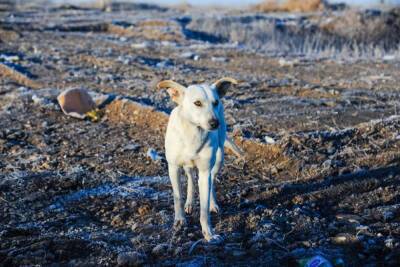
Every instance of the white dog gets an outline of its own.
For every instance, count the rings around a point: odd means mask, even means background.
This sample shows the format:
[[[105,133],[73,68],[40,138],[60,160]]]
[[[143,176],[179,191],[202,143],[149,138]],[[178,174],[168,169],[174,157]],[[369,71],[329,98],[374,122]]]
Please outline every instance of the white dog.
[[[199,175],[200,215],[200,221],[204,238],[208,241],[221,241],[222,239],[219,235],[215,235],[210,224],[210,211],[218,212],[219,208],[217,204],[214,186],[214,180],[223,163],[224,157],[224,145],[228,146],[237,155],[241,155],[240,151],[231,140],[226,139],[226,126],[223,106],[219,99],[224,95],[231,84],[237,84],[237,81],[231,78],[223,78],[210,85],[202,84],[186,87],[170,80],[162,81],[157,85],[158,89],[167,87],[170,98],[179,105],[171,111],[165,139],[166,158],[168,163],[169,174],[173,190],[175,217],[175,226],[182,226],[186,222],[182,204],[182,195],[178,168],[183,167],[188,178],[187,197],[185,204],[185,211],[191,214],[193,206],[193,171],[195,167],[198,169]]]

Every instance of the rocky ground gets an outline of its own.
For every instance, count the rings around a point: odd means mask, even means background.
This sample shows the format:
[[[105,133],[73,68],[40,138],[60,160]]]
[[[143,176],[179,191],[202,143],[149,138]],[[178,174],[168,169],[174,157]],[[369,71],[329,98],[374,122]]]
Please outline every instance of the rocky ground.
[[[68,6],[42,8],[30,6],[14,11],[1,11],[0,30],[0,266],[64,264],[69,265],[240,265],[295,266],[299,259],[319,254],[332,261],[342,259],[346,266],[397,266],[400,261],[400,179],[399,53],[390,36],[396,29],[398,11],[359,13],[360,22],[369,16],[386,31],[380,31],[382,43],[363,39],[359,29],[377,31],[368,22],[355,24],[357,36],[335,26],[326,30],[327,23],[344,15],[346,11],[293,16],[285,14],[257,14],[245,11],[205,11],[182,8],[167,8],[138,4],[113,5],[103,9]],[[215,229],[225,240],[222,245],[202,243],[198,207],[188,218],[188,226],[174,232],[171,190],[163,150],[163,139],[168,113],[173,106],[165,93],[155,90],[156,82],[168,78],[186,84],[214,81],[223,76],[231,76],[242,82],[230,91],[224,101],[230,134],[245,152],[245,161],[239,161],[229,153],[217,187],[217,197],[222,211],[211,218]],[[75,119],[62,114],[55,97],[63,90],[72,87],[87,88],[99,104],[103,115],[99,122]],[[279,48],[276,43],[295,33],[299,33]],[[317,47],[312,45],[317,35],[326,43]],[[360,41],[355,45],[345,46],[349,37]],[[341,40],[336,47],[331,42],[336,39]]]

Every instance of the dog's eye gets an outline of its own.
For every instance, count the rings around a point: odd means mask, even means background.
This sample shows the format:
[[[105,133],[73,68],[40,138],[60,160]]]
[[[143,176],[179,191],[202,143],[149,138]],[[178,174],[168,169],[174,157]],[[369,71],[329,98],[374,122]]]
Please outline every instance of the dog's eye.
[[[195,105],[199,107],[203,106],[202,105],[202,102],[200,101],[195,101],[194,104]]]
[[[218,100],[214,101],[213,104],[214,106],[218,106],[219,102]]]

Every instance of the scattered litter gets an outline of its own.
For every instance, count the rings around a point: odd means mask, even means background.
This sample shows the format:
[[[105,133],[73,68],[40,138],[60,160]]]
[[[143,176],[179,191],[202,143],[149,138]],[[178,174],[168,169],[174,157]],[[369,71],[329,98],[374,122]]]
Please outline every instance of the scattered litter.
[[[393,249],[395,245],[395,241],[394,243],[395,240],[392,238],[387,238],[384,243],[385,243],[385,246],[390,249]]]
[[[148,48],[150,46],[149,42],[142,42],[140,43],[135,43],[131,44],[131,48],[137,49],[141,49]]]
[[[89,94],[85,89],[76,88],[72,89],[69,89],[61,93],[57,98],[59,104],[62,110],[66,115],[77,118],[82,119],[87,117],[92,118],[96,118],[97,116],[96,110],[93,114],[92,112],[96,109],[96,105]]]
[[[157,151],[152,148],[149,148],[146,154],[146,155],[154,161],[158,161],[162,159],[162,158],[157,152]]]
[[[99,121],[102,116],[103,116],[103,112],[99,109],[96,108],[96,109],[90,111],[85,113],[86,117],[90,119],[91,121],[95,122]]]
[[[328,260],[323,257],[319,255],[316,256],[299,260],[299,266],[302,267],[333,267],[333,266]]]
[[[32,100],[34,103],[43,107],[47,107],[54,106],[52,102],[48,99],[43,97],[39,97],[38,95],[34,94],[32,96]]]
[[[17,55],[10,55],[0,54],[0,59],[1,61],[12,62],[18,62],[20,59],[21,58]]]
[[[214,62],[228,62],[228,59],[224,57],[213,57],[210,59]]]
[[[275,144],[276,142],[272,137],[266,136],[265,135],[264,139],[267,144]]]
[[[289,60],[284,58],[280,58],[278,62],[281,67],[293,67],[299,64],[299,60],[297,59],[293,60]]]
[[[195,61],[198,61],[200,57],[199,55],[191,52],[185,52],[181,54],[180,57],[183,58],[187,59],[191,59]]]

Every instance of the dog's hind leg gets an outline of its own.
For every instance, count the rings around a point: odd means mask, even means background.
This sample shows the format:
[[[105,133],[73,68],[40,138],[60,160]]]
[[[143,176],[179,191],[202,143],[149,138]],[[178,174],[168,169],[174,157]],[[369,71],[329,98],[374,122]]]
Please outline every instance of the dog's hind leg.
[[[189,167],[184,167],[184,170],[186,174],[187,178],[187,184],[188,182],[187,189],[187,196],[185,204],[185,212],[189,214],[192,213],[193,207],[194,195],[194,191],[193,172],[193,168]]]
[[[175,227],[179,227],[185,224],[185,217],[182,205],[182,197],[180,181],[179,176],[179,170],[178,166],[170,164],[168,164],[168,166],[169,174],[173,190],[173,198],[174,202],[175,218],[174,225]]]
[[[224,157],[222,149],[218,149],[216,155],[216,160],[214,165],[211,171],[211,186],[210,205],[210,211],[213,212],[218,213],[220,209],[217,203],[216,193],[215,188],[215,180],[217,175],[220,170],[224,160]]]

